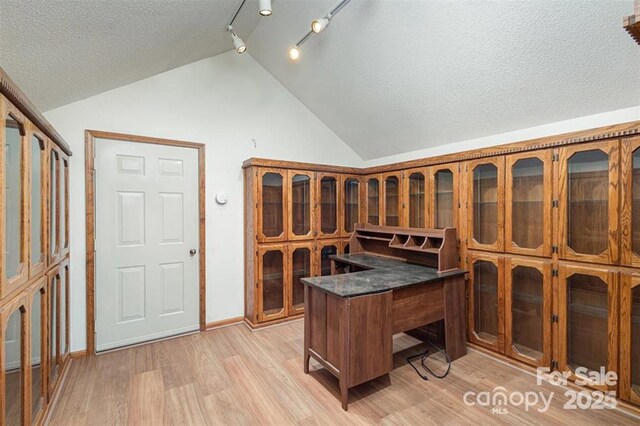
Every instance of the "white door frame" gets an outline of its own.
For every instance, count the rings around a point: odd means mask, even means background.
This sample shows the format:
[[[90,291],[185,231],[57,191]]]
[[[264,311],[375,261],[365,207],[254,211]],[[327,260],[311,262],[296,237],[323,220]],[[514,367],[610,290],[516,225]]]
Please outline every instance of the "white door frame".
[[[197,149],[198,153],[199,235],[199,318],[200,331],[206,330],[206,272],[205,227],[205,144],[198,143],[141,136],[92,130],[85,130],[85,175],[86,209],[86,285],[87,355],[96,355],[95,322],[95,176],[94,172],[95,150],[95,144],[98,139],[114,140],[126,142],[152,144]]]

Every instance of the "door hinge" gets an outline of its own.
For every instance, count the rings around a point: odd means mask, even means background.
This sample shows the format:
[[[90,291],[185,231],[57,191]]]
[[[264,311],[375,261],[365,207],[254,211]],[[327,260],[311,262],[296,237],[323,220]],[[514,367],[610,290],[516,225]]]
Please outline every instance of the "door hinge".
[[[557,200],[553,200],[552,203],[552,208],[558,208],[559,206],[559,201]]]
[[[551,317],[551,322],[553,323],[557,323],[559,322],[559,318],[557,314],[552,314]]]
[[[554,245],[552,247],[552,253],[558,253],[558,246]]]
[[[556,360],[552,360],[551,363],[551,370],[557,370],[559,368],[558,361]]]
[[[558,277],[559,275],[558,276],[558,271],[557,269],[553,269],[552,272],[552,276],[554,277]]]
[[[556,154],[552,154],[552,161],[555,162],[559,161],[559,154],[555,153]]]
[[[402,203],[402,207],[404,210],[405,206],[405,203]]]
[[[461,204],[459,201],[458,206],[458,208],[461,208]]]

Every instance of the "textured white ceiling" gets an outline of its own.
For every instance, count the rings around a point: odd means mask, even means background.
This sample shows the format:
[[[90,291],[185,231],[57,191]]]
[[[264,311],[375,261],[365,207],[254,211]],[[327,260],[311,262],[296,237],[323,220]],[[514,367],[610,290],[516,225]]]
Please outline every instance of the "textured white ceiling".
[[[56,0],[40,1],[18,0],[0,0],[0,64],[39,108],[44,111],[155,75],[173,68],[224,52],[233,47],[225,28],[241,0]],[[257,0],[248,0],[234,26],[240,37],[247,37],[259,20]]]
[[[406,152],[626,107],[640,105],[640,49],[621,27],[622,17],[632,13],[633,1],[591,0],[481,1],[353,0],[333,19],[329,27],[319,36],[313,36],[302,46],[299,64],[290,63],[285,52],[309,29],[310,21],[330,10],[339,0],[280,0],[271,19],[260,21],[248,40],[249,52],[329,127],[365,159]]]

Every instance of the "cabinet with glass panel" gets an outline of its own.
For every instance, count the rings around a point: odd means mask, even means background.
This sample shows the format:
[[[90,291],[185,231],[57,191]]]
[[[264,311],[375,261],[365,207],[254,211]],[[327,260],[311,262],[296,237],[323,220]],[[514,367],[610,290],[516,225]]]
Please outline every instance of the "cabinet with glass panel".
[[[620,303],[620,376],[619,389],[620,397],[635,404],[640,406],[640,271],[634,270],[628,270],[620,274]]]
[[[342,199],[342,204],[341,237],[349,237],[353,232],[356,224],[362,222],[362,214],[363,212],[361,199],[362,195],[362,180],[360,176],[350,175],[341,175]]]
[[[365,177],[365,191],[364,202],[366,223],[374,225],[380,225],[381,223],[382,202],[381,193],[382,190],[381,175],[377,174],[375,175],[370,175]]]
[[[498,352],[504,353],[504,302],[505,296],[504,281],[504,257],[499,254],[468,251],[467,262],[469,274],[467,295],[468,317],[468,336],[470,341]]]
[[[381,174],[382,192],[382,206],[383,204],[381,220],[383,226],[401,226],[401,219],[403,215],[402,194],[402,185],[401,187],[402,177],[401,172],[393,172],[389,173]]]
[[[469,249],[475,249],[495,251],[504,251],[504,204],[505,200],[504,193],[504,156],[499,156],[469,161],[464,168],[467,175],[467,224],[468,240],[467,244]]]
[[[620,221],[618,201],[619,170],[619,139],[606,141],[566,146],[558,150],[559,162],[558,188],[559,198],[559,255],[561,259],[608,264],[618,264],[619,225]]]
[[[289,205],[287,218],[288,220],[289,240],[311,239],[314,237],[315,227],[314,223],[315,219],[315,210],[314,206],[315,200],[315,196],[314,173],[308,171],[288,170],[288,181]]]
[[[341,204],[340,202],[342,193],[341,188],[341,178],[339,174],[335,173],[317,173],[317,192],[318,196],[317,219],[317,234],[318,238],[335,238],[340,236],[341,232]]]
[[[404,206],[404,213],[401,222],[401,226],[416,228],[426,228],[428,221],[428,204],[429,198],[428,193],[429,181],[429,168],[417,168],[407,170],[402,172],[403,179],[402,198],[402,203]]]
[[[431,166],[429,169],[429,184],[427,193],[429,198],[428,207],[429,211],[428,216],[428,227],[440,229],[451,227],[458,228],[458,216],[459,192],[458,181],[459,163]],[[460,232],[457,233],[460,237]]]

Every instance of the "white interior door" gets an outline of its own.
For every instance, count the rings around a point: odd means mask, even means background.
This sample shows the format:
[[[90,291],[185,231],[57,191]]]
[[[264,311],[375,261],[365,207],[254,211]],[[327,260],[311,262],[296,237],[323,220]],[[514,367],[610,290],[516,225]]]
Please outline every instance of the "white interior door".
[[[198,153],[196,149],[151,144],[106,140],[95,140],[96,258],[95,295],[96,347],[99,351],[197,330],[199,325],[199,226]]]

